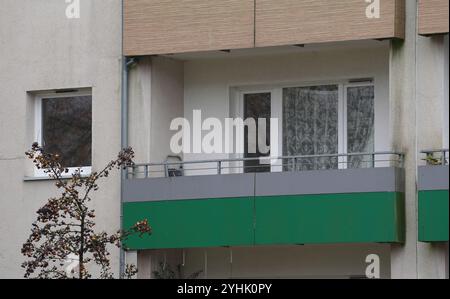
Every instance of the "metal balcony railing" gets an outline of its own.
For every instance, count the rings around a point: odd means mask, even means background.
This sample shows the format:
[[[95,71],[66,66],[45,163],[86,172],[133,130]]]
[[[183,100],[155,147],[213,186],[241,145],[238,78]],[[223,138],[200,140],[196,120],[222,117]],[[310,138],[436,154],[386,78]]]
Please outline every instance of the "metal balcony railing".
[[[420,152],[426,157],[422,159],[426,162],[427,165],[439,165],[444,166],[449,164],[449,149],[437,149],[433,150],[424,150]]]
[[[245,158],[225,159],[170,162],[135,164],[127,169],[127,179],[140,178],[174,177],[181,176],[204,175],[216,175],[238,173],[271,172],[289,172],[313,170],[338,169],[363,168],[388,167],[403,167],[404,154],[397,152],[371,152],[367,153],[328,154],[318,155],[308,155],[275,157]]]

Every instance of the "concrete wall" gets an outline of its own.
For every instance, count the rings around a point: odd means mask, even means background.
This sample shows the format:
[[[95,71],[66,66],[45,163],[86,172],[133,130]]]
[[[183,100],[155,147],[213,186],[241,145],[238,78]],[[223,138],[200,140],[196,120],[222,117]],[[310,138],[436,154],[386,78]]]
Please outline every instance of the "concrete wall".
[[[150,151],[151,153],[152,161],[165,161],[168,155],[173,155],[170,148],[170,142],[173,132],[169,130],[171,121],[176,118],[183,116],[183,109],[184,105],[183,101],[184,87],[184,66],[182,62],[167,58],[157,57],[152,59],[153,64],[152,81],[152,105],[151,136],[152,138]]]
[[[168,155],[173,155],[170,149],[170,140],[174,132],[170,131],[170,124],[173,119],[183,116],[184,69],[182,61],[161,57],[144,57],[138,58],[137,62],[131,69],[129,79],[129,145],[133,147],[136,153],[136,162],[160,162],[165,161]]]
[[[420,37],[417,33],[417,21],[416,17],[417,9],[415,1],[406,1],[406,36],[405,41],[393,41],[391,45],[390,64],[390,106],[392,143],[391,147],[406,154],[405,166],[406,236],[406,243],[402,245],[393,245],[391,255],[392,264],[391,271],[393,278],[442,278],[446,276],[446,246],[441,244],[425,244],[417,241],[417,167],[423,163],[419,154],[420,150],[434,148],[442,148],[446,138],[444,137],[445,127],[445,104],[448,85],[445,80],[445,45],[443,37]]]
[[[425,37],[417,36],[416,47],[416,71],[416,133],[417,139],[416,152],[428,149],[433,149],[448,148],[448,41],[446,46],[446,38],[443,36]],[[417,266],[418,278],[441,278],[448,277],[448,263],[446,257],[448,250],[446,244],[432,244],[419,242],[417,249]],[[423,165],[423,155],[417,157],[416,166]],[[439,181],[438,177],[435,181]]]
[[[447,34],[444,38],[444,98],[443,96],[444,103],[444,117],[443,121],[444,121],[443,147],[448,149],[449,147],[449,88],[449,35]],[[444,245],[445,255],[445,263],[446,267],[445,272],[445,276],[448,280],[450,271],[449,260],[449,252],[450,254],[449,246],[449,242]]]
[[[23,181],[29,167],[25,161],[24,152],[33,143],[29,118],[34,114],[31,108],[33,99],[28,92],[54,89],[87,87],[92,89],[93,107],[93,142],[92,146],[93,170],[97,170],[117,155],[120,149],[120,94],[121,62],[121,0],[81,0],[81,19],[67,19],[65,12],[67,4],[60,0],[2,0],[0,7],[0,117],[0,255],[0,278],[20,278],[24,273],[20,265],[24,260],[20,252],[21,246],[28,236],[32,223],[36,216],[35,211],[56,191],[52,181]],[[97,228],[113,232],[119,228],[120,200],[120,180],[118,172],[101,183],[100,188],[93,200],[93,205],[97,212]],[[113,269],[118,272],[118,250],[114,249],[112,257]]]
[[[444,94],[443,98],[444,104],[444,128],[443,145],[445,148],[449,148],[449,35],[447,34],[444,38]]]
[[[132,146],[135,152],[135,163],[141,163],[150,161],[151,123],[151,82],[152,75],[151,62],[151,58],[147,57],[145,58],[140,58],[137,64],[131,67],[129,74],[128,110],[129,114],[128,130],[129,138],[128,142],[130,146]]]

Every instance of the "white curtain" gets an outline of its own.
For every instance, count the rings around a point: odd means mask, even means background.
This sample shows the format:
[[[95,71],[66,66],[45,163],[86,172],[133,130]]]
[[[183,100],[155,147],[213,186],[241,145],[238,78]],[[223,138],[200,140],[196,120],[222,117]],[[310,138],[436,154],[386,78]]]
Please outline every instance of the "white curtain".
[[[301,87],[283,88],[283,156],[311,155],[332,154],[338,153],[338,109],[339,97],[337,85],[326,85],[322,86]],[[284,171],[326,169],[337,168],[338,163],[338,159],[334,157],[330,158],[325,158],[304,158],[296,160],[285,161]]]
[[[347,88],[347,149],[348,153],[366,153],[374,151],[374,86],[359,86],[357,87],[351,87]],[[371,167],[374,159],[370,156],[352,156],[348,158],[348,167],[352,168]]]

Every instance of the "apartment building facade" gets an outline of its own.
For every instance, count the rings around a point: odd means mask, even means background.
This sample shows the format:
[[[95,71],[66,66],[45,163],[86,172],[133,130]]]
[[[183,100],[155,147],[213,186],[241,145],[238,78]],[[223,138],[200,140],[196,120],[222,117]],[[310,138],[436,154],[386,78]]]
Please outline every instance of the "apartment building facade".
[[[104,181],[93,201],[99,228],[112,232],[146,218],[153,228],[153,235],[144,238],[132,237],[126,244],[128,252],[113,251],[113,267],[118,274],[123,263],[137,263],[140,278],[151,278],[179,268],[182,278],[198,273],[198,278],[364,278],[372,265],[380,270],[372,273],[382,278],[448,278],[448,0],[313,1],[299,0],[84,0],[76,1],[50,0],[0,0],[0,96],[1,100],[0,191],[0,278],[22,277],[20,247],[26,238],[37,209],[56,191],[52,182],[25,160],[23,153],[34,140],[64,155],[68,168],[83,167],[86,172],[98,169],[127,145],[136,150],[135,166]],[[265,142],[249,138],[250,128],[235,126],[227,135],[226,119],[266,119],[265,128],[258,123],[256,130],[266,132]],[[208,138],[215,128],[220,134]],[[256,145],[256,154],[248,150]]]

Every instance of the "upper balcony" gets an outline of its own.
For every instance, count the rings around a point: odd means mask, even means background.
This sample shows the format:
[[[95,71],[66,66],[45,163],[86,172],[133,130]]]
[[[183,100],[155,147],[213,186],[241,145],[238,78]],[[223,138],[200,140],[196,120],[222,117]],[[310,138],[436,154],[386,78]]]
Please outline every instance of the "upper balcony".
[[[449,239],[449,165],[449,149],[442,149],[440,150],[427,150],[422,152],[426,165],[420,166],[418,170],[419,210],[419,240],[423,242],[447,242]]]
[[[240,49],[260,47],[292,45],[358,40],[404,38],[405,16],[405,0],[380,0],[380,7],[360,0],[343,0],[339,1],[329,0],[314,1],[306,0],[199,0],[177,1],[143,0],[124,0],[124,56],[136,56],[220,50]]]
[[[418,15],[418,30],[420,35],[425,35],[444,34],[449,32],[449,0],[419,0]]]
[[[127,247],[134,249],[176,248],[300,244],[341,243],[400,243],[404,241],[403,154],[391,152],[292,156],[272,159],[272,164],[261,164],[261,158],[253,158],[163,162],[150,164],[137,164],[128,170],[128,176],[124,183],[124,226],[128,227],[140,219],[149,219],[154,229],[153,235],[148,238],[131,238],[127,243]]]

